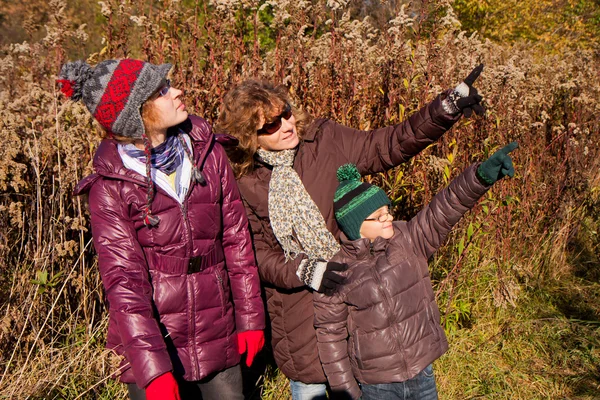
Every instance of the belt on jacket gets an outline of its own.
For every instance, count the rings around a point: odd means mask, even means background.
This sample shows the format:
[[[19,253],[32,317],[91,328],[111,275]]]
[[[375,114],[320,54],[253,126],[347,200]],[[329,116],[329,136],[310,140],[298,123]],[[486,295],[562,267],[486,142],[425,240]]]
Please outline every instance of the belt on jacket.
[[[190,258],[188,266],[187,274],[191,274],[195,273],[200,272],[205,269],[215,265],[224,260],[222,247],[219,242],[213,248],[210,252],[204,255]]]
[[[209,266],[207,264],[206,266],[205,258],[201,256],[197,257],[194,257],[190,259],[188,267],[187,274],[191,274],[199,272]]]

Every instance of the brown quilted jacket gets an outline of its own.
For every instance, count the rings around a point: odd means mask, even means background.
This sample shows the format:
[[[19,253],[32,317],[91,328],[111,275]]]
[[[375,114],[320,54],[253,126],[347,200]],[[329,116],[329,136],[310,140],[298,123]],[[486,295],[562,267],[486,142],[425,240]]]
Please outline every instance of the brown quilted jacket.
[[[315,318],[319,355],[333,392],[346,394],[355,399],[360,398],[360,390],[356,381],[369,384],[400,382],[413,378],[446,351],[448,346],[444,332],[440,325],[440,314],[435,300],[428,269],[428,258],[441,246],[451,229],[488,189],[476,177],[474,164],[458,177],[411,220],[394,222],[394,236],[388,240],[379,237],[371,243],[367,238],[350,241],[342,236],[342,250],[331,260],[347,263],[350,267],[345,273],[348,281],[336,295],[329,297],[315,293]]]
[[[315,120],[308,128],[304,135],[294,161],[294,168],[324,217],[328,229],[338,238],[340,233],[333,213],[333,197],[337,186],[336,169],[346,163],[355,163],[362,175],[384,171],[407,161],[436,140],[459,119],[459,115],[448,115],[441,106],[442,94],[399,125],[368,131],[355,130],[325,119]],[[255,170],[238,181],[239,186],[251,226],[260,277],[266,289],[267,304],[271,325],[274,355],[278,366],[288,378],[306,383],[321,383],[326,381],[318,356],[314,323],[313,295],[295,274],[302,257],[286,262],[283,252],[271,229],[268,211],[268,191],[272,170],[267,166],[258,166]]]

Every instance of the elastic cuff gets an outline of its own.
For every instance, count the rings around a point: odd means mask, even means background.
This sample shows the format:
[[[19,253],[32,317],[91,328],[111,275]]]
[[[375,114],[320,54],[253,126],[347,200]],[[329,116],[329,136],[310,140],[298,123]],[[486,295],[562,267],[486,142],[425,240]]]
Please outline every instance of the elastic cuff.
[[[327,262],[321,261],[317,261],[315,265],[315,269],[314,271],[313,278],[309,286],[318,291],[321,286],[322,280],[327,267]]]
[[[452,91],[446,98],[442,100],[442,107],[446,113],[453,115],[458,114],[460,111],[456,104],[456,100],[461,97],[459,93],[455,91]]]
[[[302,260],[296,272],[296,274],[301,281],[306,285],[310,287],[315,290],[319,289],[322,281],[323,275],[326,269],[327,262],[316,259],[306,259]]]
[[[480,183],[484,185],[485,186],[492,186],[496,181],[497,180],[493,180],[488,177],[483,173],[479,170],[482,168],[478,167],[476,170],[476,176]]]

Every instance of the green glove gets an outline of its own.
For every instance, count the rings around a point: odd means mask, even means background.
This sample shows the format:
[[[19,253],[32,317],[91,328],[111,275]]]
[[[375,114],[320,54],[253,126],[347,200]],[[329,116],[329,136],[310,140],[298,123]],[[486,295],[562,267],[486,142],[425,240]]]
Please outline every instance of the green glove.
[[[512,160],[508,154],[519,147],[517,142],[512,142],[496,152],[487,160],[481,163],[477,170],[477,176],[482,183],[489,186],[506,176],[514,177],[514,171]]]

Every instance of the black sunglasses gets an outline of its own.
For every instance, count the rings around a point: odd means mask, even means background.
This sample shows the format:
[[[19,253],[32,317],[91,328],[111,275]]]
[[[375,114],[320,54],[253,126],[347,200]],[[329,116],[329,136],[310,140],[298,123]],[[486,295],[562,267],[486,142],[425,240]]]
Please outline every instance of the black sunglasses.
[[[289,103],[286,103],[284,109],[279,115],[274,118],[273,122],[269,123],[265,123],[262,128],[257,131],[258,134],[272,134],[278,131],[282,124],[282,118],[287,120],[291,118],[292,114],[292,109]]]

